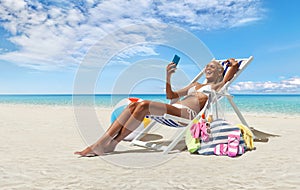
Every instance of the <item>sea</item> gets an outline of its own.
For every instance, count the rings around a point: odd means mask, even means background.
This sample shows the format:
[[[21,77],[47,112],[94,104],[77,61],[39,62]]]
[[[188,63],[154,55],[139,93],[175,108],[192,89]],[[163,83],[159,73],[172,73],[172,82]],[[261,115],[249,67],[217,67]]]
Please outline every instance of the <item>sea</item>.
[[[120,101],[129,97],[134,97],[139,98],[143,100],[149,100],[167,103],[169,102],[163,94],[140,94],[120,95],[102,94],[84,95],[62,94],[29,94],[24,95],[0,95],[0,104],[20,104],[37,105],[60,106],[73,106],[84,105],[93,106],[101,108],[109,108],[113,109]],[[259,115],[264,114],[276,116],[276,115],[293,116],[300,116],[300,94],[234,94],[233,99],[239,110],[243,113]],[[220,101],[220,105],[224,111],[229,112],[234,112],[227,100],[224,99]]]

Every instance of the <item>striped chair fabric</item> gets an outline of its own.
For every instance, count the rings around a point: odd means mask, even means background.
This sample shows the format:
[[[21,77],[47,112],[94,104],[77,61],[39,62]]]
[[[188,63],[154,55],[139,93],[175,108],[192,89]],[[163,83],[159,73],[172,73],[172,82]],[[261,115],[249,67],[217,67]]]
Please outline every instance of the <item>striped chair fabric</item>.
[[[180,125],[180,124],[176,122],[171,119],[168,119],[163,116],[153,115],[146,115],[146,118],[152,119],[158,122],[159,123],[172,127],[178,128],[179,127],[184,127],[186,126]]]

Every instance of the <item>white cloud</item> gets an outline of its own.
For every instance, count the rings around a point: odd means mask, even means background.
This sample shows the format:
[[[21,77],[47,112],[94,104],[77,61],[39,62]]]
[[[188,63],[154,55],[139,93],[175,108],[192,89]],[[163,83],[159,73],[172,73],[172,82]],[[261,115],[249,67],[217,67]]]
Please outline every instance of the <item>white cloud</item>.
[[[258,17],[252,17],[254,18],[248,17],[250,18],[246,18],[238,20],[235,24],[232,25],[232,27],[237,27],[249,24],[249,23],[254,22],[260,20],[260,18]]]
[[[261,12],[264,12],[260,5],[260,1],[252,0],[226,1],[228,0],[189,0],[183,1],[177,0],[179,1],[170,1],[172,2],[158,4],[157,8],[159,10],[158,14],[164,19],[169,20],[175,23],[182,23],[194,29],[207,30],[223,28],[232,27],[243,25],[259,20],[262,17]]]
[[[291,78],[287,80],[285,80],[281,81],[285,84],[290,85],[294,85],[300,87],[300,78],[294,77],[292,78]]]
[[[17,0],[19,1],[13,0],[11,1],[3,1],[2,4],[3,6],[8,7],[16,12],[19,11],[23,10],[25,8],[26,4],[26,2],[22,0]]]
[[[126,51],[120,53],[117,58],[120,59],[125,58],[129,58],[137,54],[138,52],[140,56],[146,55],[156,55],[157,53],[155,51],[153,46],[149,45],[138,45],[140,46],[136,46],[127,50],[124,50]]]
[[[278,82],[273,82],[269,81],[265,82],[254,82],[250,81],[244,82],[239,82],[236,84],[230,87],[229,90],[234,93],[300,93],[300,77],[291,77],[293,78],[285,79],[284,81],[284,79]]]
[[[154,23],[163,22],[169,24],[173,24],[184,27],[187,29],[202,30],[209,30],[236,26],[254,22],[260,19],[262,10],[259,0],[240,0],[236,1],[218,0],[188,0],[184,1],[180,0],[166,1],[161,2],[157,1],[146,1],[134,0],[130,1],[118,0],[96,1],[97,0],[81,1],[53,1],[45,3],[34,0],[0,0],[0,25],[12,35],[8,40],[17,46],[17,51],[7,52],[0,55],[0,59],[12,62],[21,66],[44,70],[66,67],[76,67],[80,62],[90,47],[107,34],[129,25],[141,23]],[[141,46],[133,51],[137,53],[141,52],[145,55],[157,53],[153,50],[149,50],[149,47]],[[127,36],[128,41],[131,37],[138,38],[136,37],[145,38],[142,33],[134,36]]]

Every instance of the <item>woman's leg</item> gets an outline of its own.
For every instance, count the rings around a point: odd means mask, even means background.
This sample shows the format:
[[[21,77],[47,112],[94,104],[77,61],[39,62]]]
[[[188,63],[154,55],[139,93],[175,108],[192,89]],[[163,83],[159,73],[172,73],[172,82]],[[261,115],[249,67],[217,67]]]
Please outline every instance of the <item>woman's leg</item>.
[[[142,101],[144,102],[140,102],[134,110],[132,114],[127,121],[124,126],[118,134],[118,135],[114,137],[108,145],[108,147],[111,147],[113,152],[116,145],[132,132],[140,125],[143,120],[145,116],[150,114],[153,115],[162,115],[166,113],[178,116],[184,115],[186,117],[187,113],[188,114],[186,110],[182,110],[171,105],[158,102],[146,101]]]
[[[116,145],[133,131],[138,127],[143,120],[146,115],[149,114],[158,115],[162,115],[166,113],[178,116],[182,116],[182,110],[168,104],[158,102],[146,101],[141,102],[132,104],[133,105],[128,106],[116,120],[109,128],[106,132],[97,142],[82,151],[74,153],[84,156],[91,154],[102,155],[106,152],[111,152],[115,149]]]
[[[122,129],[126,122],[134,111],[137,105],[137,103],[131,103],[118,117],[111,125],[101,137],[92,145],[88,147],[81,151],[77,151],[73,154],[77,154],[82,156],[93,155],[101,155],[105,153],[106,152],[111,152],[110,147],[109,150],[105,150],[106,144],[108,144],[120,131]]]

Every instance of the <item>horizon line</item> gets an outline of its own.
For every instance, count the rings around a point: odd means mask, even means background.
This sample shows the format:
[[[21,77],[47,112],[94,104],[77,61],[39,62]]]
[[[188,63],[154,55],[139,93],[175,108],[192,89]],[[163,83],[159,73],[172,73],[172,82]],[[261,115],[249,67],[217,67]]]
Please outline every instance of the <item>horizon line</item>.
[[[96,93],[92,94],[84,93],[77,94],[69,93],[6,93],[0,93],[0,96],[7,96],[12,95],[10,96],[25,95],[61,95],[76,95],[74,96],[81,95],[89,95],[87,96],[96,95],[120,95],[124,96],[131,95],[165,95],[167,94],[154,93],[150,94],[152,93],[145,94],[147,93],[134,93],[130,94],[120,93],[113,94],[109,93]],[[231,93],[231,95],[300,95],[300,93]]]

